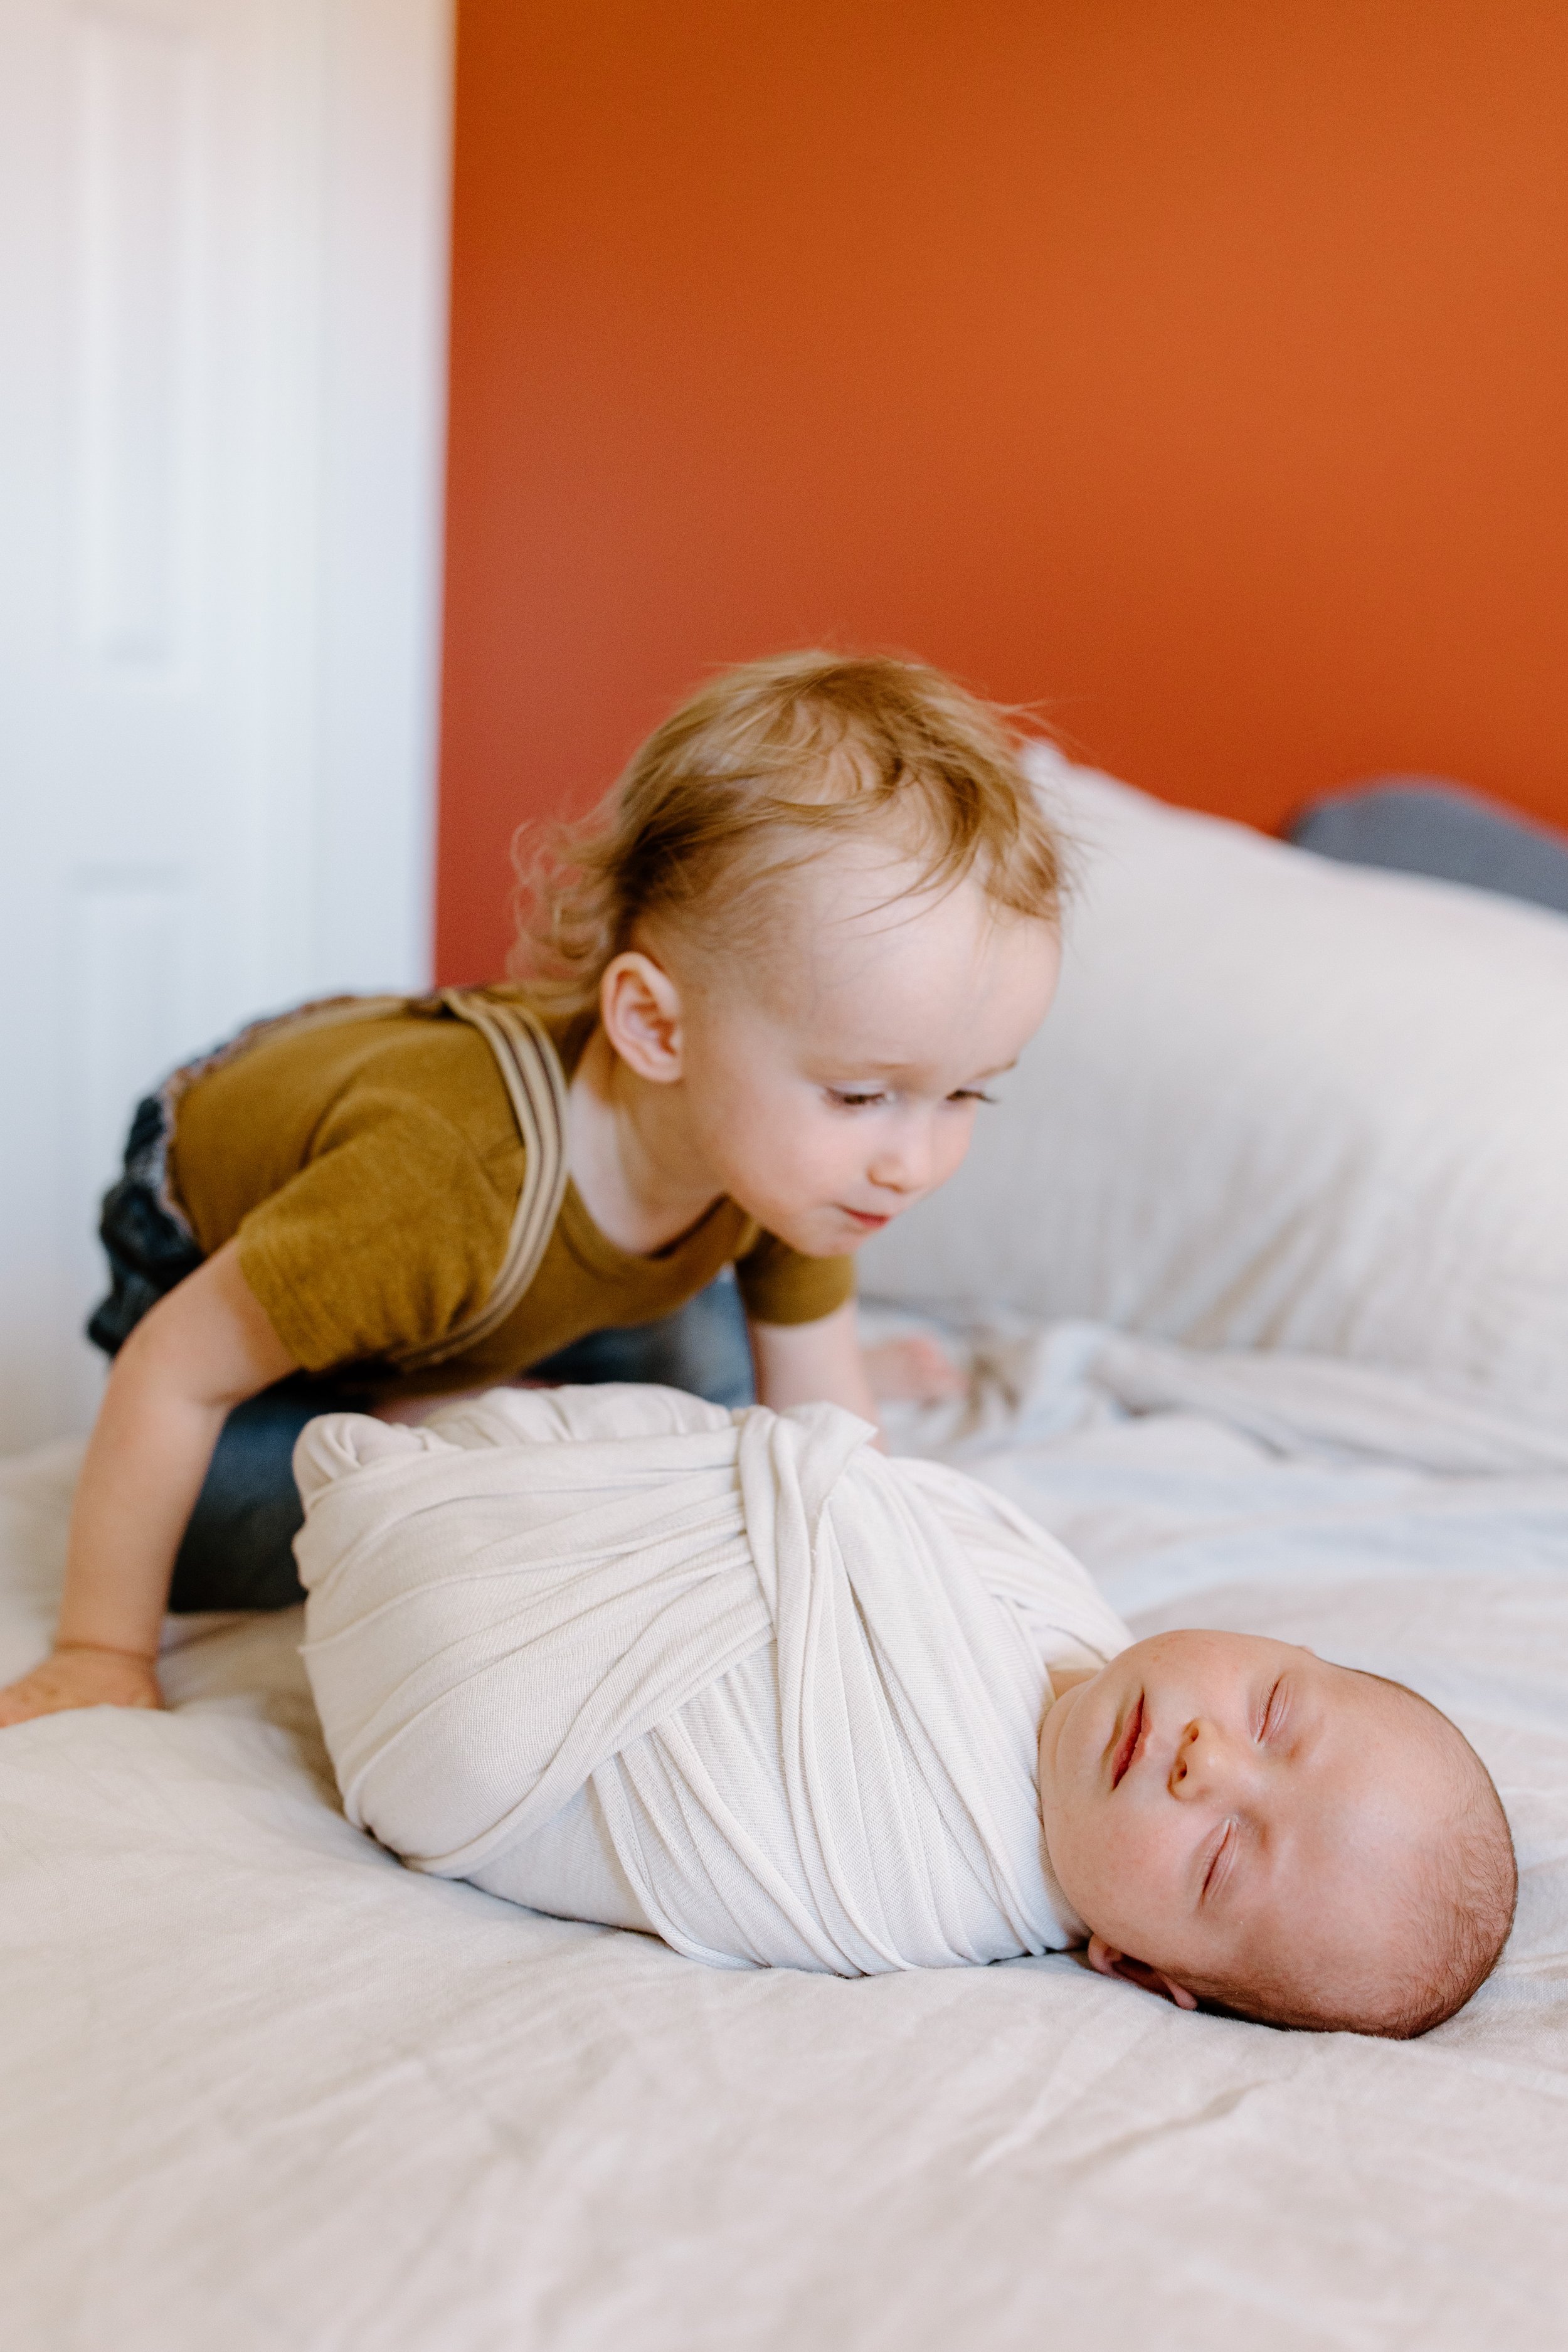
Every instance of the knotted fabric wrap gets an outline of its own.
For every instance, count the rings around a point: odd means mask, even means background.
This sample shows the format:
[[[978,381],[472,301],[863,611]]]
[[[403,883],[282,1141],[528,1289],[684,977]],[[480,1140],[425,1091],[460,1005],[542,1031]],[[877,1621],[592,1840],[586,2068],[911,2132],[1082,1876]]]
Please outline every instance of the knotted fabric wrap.
[[[1053,1664],[1099,1664],[1130,1639],[1071,1556],[1003,1499],[952,1470],[878,1454],[868,1425],[834,1406],[728,1412],[668,1389],[609,1387],[503,1391],[442,1410],[419,1430],[341,1413],[310,1423],[294,1456],[308,1517],[295,1549],[309,1597],[304,1655],[349,1818],[415,1866],[552,1908],[538,1894],[541,1853],[588,1840],[614,1849],[607,1865],[636,1897],[635,1916],[681,1951],[716,1965],[788,1965],[853,1974],[991,1960],[1063,1947],[1077,1927],[1050,1880],[1038,1823],[1035,1753]]]

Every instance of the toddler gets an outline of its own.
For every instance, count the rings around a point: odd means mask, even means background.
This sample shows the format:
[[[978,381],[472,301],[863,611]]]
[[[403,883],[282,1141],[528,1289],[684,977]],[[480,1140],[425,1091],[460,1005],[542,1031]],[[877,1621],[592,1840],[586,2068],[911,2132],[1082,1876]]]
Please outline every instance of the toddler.
[[[832,1405],[729,1412],[664,1389],[515,1391],[443,1411],[418,1432],[346,1413],[314,1422],[299,1444],[308,1668],[349,1817],[413,1864],[545,1911],[651,1932],[710,1965],[785,1965],[848,1974],[981,1962],[1086,1943],[1089,1962],[1190,2008],[1204,2000],[1275,2024],[1411,2036],[1453,2014],[1491,1969],[1509,1929],[1517,1877],[1505,1816],[1482,1764],[1452,1723],[1411,1691],[1275,1640],[1185,1630],[1134,1643],[1071,1556],[1006,1501],[949,1468],[876,1454],[868,1425]]]
[[[344,1000],[263,1024],[172,1078],[140,1108],[103,1225],[115,1283],[90,1331],[115,1358],[77,1494],[55,1654],[0,1696],[0,1725],[91,1703],[158,1706],[154,1662],[163,1611],[279,1607],[301,1598],[289,1548],[300,1514],[289,1458],[300,1429],[328,1406],[405,1415],[419,1399],[512,1379],[586,1333],[663,1318],[732,1265],[747,1316],[759,1398],[773,1409],[825,1398],[868,1420],[875,1412],[853,1319],[853,1253],[957,1168],[990,1079],[1012,1064],[1047,1011],[1056,981],[1061,856],[999,715],[920,664],[805,653],[750,664],[700,690],[645,744],[597,818],[536,869],[514,985],[410,1000]]]

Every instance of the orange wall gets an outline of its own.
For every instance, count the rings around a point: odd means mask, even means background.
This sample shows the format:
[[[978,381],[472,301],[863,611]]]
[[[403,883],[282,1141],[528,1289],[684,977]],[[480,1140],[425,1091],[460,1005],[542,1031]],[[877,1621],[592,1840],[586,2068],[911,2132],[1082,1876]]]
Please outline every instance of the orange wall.
[[[521,818],[596,797],[642,732],[710,665],[815,639],[911,648],[1006,699],[1040,701],[1076,749],[1159,793],[1269,824],[1312,791],[1391,767],[1445,772],[1568,822],[1568,5],[1552,0],[461,0],[458,51],[449,527],[438,959],[447,979],[495,970],[505,948],[509,836]]]

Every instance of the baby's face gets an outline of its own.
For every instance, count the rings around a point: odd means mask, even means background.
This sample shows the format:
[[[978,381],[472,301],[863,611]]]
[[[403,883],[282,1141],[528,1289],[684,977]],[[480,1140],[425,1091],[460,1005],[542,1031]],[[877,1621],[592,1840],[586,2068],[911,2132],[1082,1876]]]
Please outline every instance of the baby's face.
[[[1142,1641],[1049,1706],[1041,1731],[1038,1780],[1047,1850],[1064,1894],[1102,1947],[1142,1963],[1179,1986],[1284,1967],[1334,1983],[1395,1966],[1408,1916],[1400,1885],[1431,1844],[1448,1789],[1441,1746],[1422,1706],[1406,1694],[1276,1640],[1186,1630]]]
[[[973,878],[940,895],[919,891],[920,871],[889,852],[866,849],[816,860],[783,880],[771,938],[751,973],[738,971],[731,985],[682,983],[682,1073],[698,1143],[724,1190],[769,1232],[809,1255],[850,1252],[952,1174],[963,1157],[987,1083],[1011,1066],[1047,1011],[1060,962],[1057,934],[1045,923],[996,913]],[[669,961],[680,977],[679,940],[670,940]]]

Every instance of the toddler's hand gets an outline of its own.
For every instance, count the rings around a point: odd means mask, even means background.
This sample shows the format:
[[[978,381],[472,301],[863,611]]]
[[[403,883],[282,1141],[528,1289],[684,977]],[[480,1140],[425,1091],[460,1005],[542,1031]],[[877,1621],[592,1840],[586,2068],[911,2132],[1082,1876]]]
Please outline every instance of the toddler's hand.
[[[864,1349],[864,1361],[872,1391],[878,1400],[932,1403],[962,1394],[966,1385],[964,1374],[938,1343],[923,1335],[882,1342]]]
[[[160,1708],[163,1703],[153,1667],[148,1660],[129,1653],[78,1645],[59,1648],[37,1668],[0,1691],[0,1728],[16,1725],[50,1714],[103,1705],[132,1708]]]

